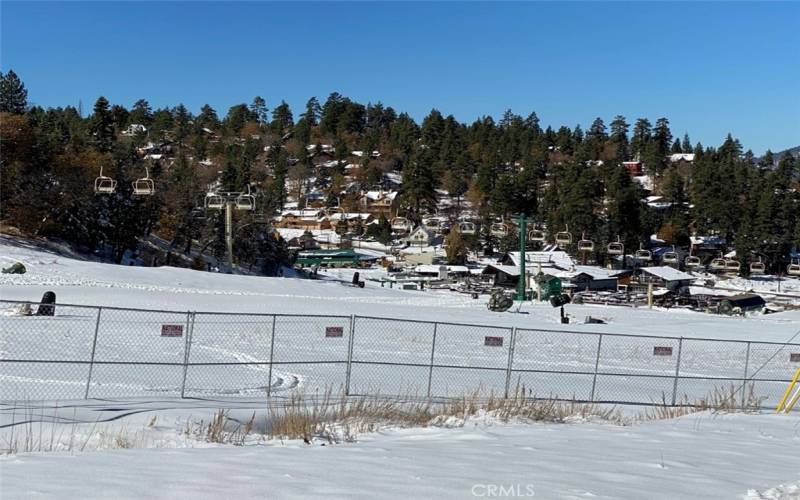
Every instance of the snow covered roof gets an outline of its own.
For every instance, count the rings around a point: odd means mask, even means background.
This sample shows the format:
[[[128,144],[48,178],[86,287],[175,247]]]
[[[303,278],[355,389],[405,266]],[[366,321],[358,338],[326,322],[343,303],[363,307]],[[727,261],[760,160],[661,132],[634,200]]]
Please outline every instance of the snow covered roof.
[[[550,266],[565,270],[573,268],[575,264],[571,257],[564,251],[541,251],[537,252],[526,252],[525,256],[526,266],[533,264],[545,266]],[[520,259],[520,252],[509,252],[508,255],[513,264],[518,266]]]
[[[695,154],[691,153],[678,153],[669,155],[669,162],[675,162],[682,161],[693,162],[695,158]]]
[[[726,244],[726,240],[723,236],[717,235],[713,235],[709,236],[691,236],[690,239],[692,245],[713,245],[717,246]]]
[[[556,276],[562,278],[573,278],[581,274],[585,274],[596,280],[614,279],[622,271],[606,269],[594,266],[575,266],[575,268],[570,270],[560,271],[553,273]]]
[[[633,179],[639,183],[644,189],[651,191],[653,190],[653,179],[646,175],[642,176],[634,176]]]
[[[388,199],[393,201],[397,196],[399,192],[393,191],[368,191],[363,194],[368,199],[374,201],[382,199]]]
[[[316,209],[303,209],[301,210],[285,210],[281,213],[281,217],[291,216],[296,217],[313,217],[315,218],[321,216],[321,211]]]
[[[441,265],[429,265],[423,264],[415,267],[414,271],[418,273],[438,273]],[[465,266],[453,265],[446,265],[447,273],[468,273],[470,269]]]
[[[370,218],[372,214],[366,213],[346,213],[342,214],[341,212],[336,212],[329,217],[331,221],[339,221],[343,217],[347,220],[352,220],[357,219],[366,220]]]
[[[650,274],[666,281],[694,280],[696,277],[668,266],[660,266],[656,267],[642,267],[640,271]]]

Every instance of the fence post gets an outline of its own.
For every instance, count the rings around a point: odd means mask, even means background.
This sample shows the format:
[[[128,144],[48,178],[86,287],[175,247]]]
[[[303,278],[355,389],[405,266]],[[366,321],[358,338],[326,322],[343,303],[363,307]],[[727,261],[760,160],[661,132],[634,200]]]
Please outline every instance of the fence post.
[[[742,409],[744,410],[746,406],[746,386],[749,368],[749,361],[751,345],[751,341],[747,341],[746,350],[746,358],[745,363],[744,374],[742,384]]]
[[[599,364],[600,355],[602,343],[603,335],[604,334],[600,333],[598,339],[598,343],[594,370],[593,377],[591,393],[591,401],[594,402],[595,400],[596,383],[597,379]]]
[[[188,370],[188,364],[190,353],[191,343],[191,339],[194,323],[194,313],[187,311],[185,345],[184,354],[183,371],[181,389],[181,398],[185,398],[185,389]]]
[[[354,342],[355,324],[356,315],[350,315],[350,329],[348,343],[348,350],[346,368],[346,374],[345,395],[348,396],[350,395],[350,386],[352,365],[353,349]]]
[[[436,341],[438,326],[438,322],[434,322],[434,326],[430,359],[429,370],[428,382],[427,387],[427,397],[430,398],[431,396],[432,378]]]
[[[276,326],[276,314],[272,314],[272,322],[271,341],[270,346],[269,369],[268,374],[267,397],[270,398],[271,396],[272,378],[273,368],[274,350]]]
[[[95,358],[96,347],[97,343],[102,307],[98,307],[96,322],[91,353],[89,370],[87,378],[87,383],[85,388],[85,392],[84,399],[88,399],[92,377]]]
[[[509,350],[508,361],[507,365],[505,387],[504,394],[504,398],[508,399],[509,395],[510,385],[513,360],[515,347],[517,334],[517,327],[512,327],[511,331],[511,335],[509,345]]]
[[[674,406],[676,405],[677,397],[677,391],[680,369],[681,362],[682,348],[683,337],[679,337],[679,341],[676,365],[673,388],[672,402],[671,405]]]

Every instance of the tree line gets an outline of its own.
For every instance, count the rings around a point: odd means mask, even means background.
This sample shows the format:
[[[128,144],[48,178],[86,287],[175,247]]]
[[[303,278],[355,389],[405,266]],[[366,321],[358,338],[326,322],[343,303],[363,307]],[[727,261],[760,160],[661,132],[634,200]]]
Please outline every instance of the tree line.
[[[553,233],[567,228],[576,235],[584,234],[601,246],[618,238],[630,249],[647,246],[654,233],[671,245],[687,247],[690,234],[721,235],[737,250],[741,260],[761,260],[778,270],[800,240],[798,161],[788,155],[776,160],[769,151],[761,160],[730,134],[719,147],[692,143],[688,135],[674,137],[667,118],[628,120],[620,114],[607,123],[598,116],[585,131],[581,126],[543,127],[535,111],[521,116],[508,109],[498,121],[487,116],[465,124],[434,109],[420,122],[381,103],[361,104],[335,92],[322,102],[312,96],[297,117],[286,102],[280,101],[272,109],[262,97],[231,107],[222,118],[209,104],[193,115],[184,105],[154,109],[142,98],[129,108],[100,97],[86,118],[73,106],[46,108],[28,105],[26,88],[13,71],[0,75],[2,217],[28,233],[62,238],[89,249],[108,248],[115,260],[136,246],[139,237],[154,233],[167,240],[175,252],[189,253],[196,243],[220,257],[224,251],[222,217],[215,212],[199,218],[197,209],[210,186],[237,192],[250,185],[261,214],[272,216],[281,210],[290,196],[301,201],[312,191],[325,193],[324,205],[355,207],[359,191],[386,186],[388,172],[402,173],[400,213],[415,221],[436,212],[444,189],[455,201],[455,216],[467,200],[485,231],[473,246],[514,247],[514,236],[495,242],[487,231],[490,224],[522,213]],[[249,224],[246,215],[237,214],[236,261],[260,265],[270,274],[289,258],[284,242],[274,238],[268,224]],[[145,166],[158,187],[154,197],[132,197],[130,182],[145,175]],[[91,185],[101,169],[119,182],[114,196],[94,196]],[[649,192],[629,174],[622,162],[640,160],[654,184]],[[669,154],[693,153],[694,162],[670,162]],[[662,196],[660,206],[643,202],[647,194]],[[334,168],[320,165],[323,153],[336,162]],[[345,164],[357,162],[358,169],[345,171]],[[143,150],[160,152],[146,159]],[[388,231],[384,220],[378,230]]]

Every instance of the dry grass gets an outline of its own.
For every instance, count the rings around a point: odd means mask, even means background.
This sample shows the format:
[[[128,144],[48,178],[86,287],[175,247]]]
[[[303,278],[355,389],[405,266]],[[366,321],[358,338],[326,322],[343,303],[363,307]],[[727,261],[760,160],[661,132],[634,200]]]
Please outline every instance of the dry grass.
[[[654,402],[652,407],[640,414],[640,420],[659,420],[675,418],[699,412],[710,411],[715,413],[724,412],[759,412],[765,398],[756,395],[754,391],[754,382],[743,385],[732,384],[726,387],[715,387],[713,391],[705,397],[692,401],[685,395],[673,405],[667,402],[664,393],[660,402]]]
[[[587,419],[600,420],[620,425],[629,425],[637,422],[670,419],[704,411],[719,412],[758,412],[764,399],[754,395],[753,384],[716,388],[706,397],[691,402],[686,395],[674,405],[667,403],[666,395],[639,414],[624,413],[615,406],[535,397],[527,387],[518,384],[510,397],[498,396],[481,388],[457,398],[437,400],[410,395],[404,398],[375,396],[349,397],[330,389],[309,395],[298,390],[285,400],[274,401],[269,405],[262,421],[256,419],[256,412],[243,422],[231,417],[229,410],[217,410],[209,420],[189,421],[177,432],[192,440],[238,446],[242,446],[253,440],[275,439],[280,440],[301,439],[307,442],[335,443],[356,441],[359,435],[385,428],[431,427],[461,427],[473,419],[501,422],[543,422],[560,423]],[[159,418],[156,414],[139,429],[131,431],[125,425],[116,428],[94,424],[86,431],[87,424],[80,424],[73,418],[73,424],[43,426],[45,410],[26,405],[23,410],[12,412],[12,425],[0,435],[0,454],[63,451],[71,452],[104,449],[144,448],[160,444],[148,441],[148,432],[156,427]]]

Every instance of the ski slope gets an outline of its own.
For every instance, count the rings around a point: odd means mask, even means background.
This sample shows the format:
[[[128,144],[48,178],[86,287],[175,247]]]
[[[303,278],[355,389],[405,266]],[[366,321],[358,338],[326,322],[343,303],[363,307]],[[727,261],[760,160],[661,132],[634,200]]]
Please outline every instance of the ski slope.
[[[487,415],[425,428],[386,428],[359,437],[357,442],[332,445],[250,439],[243,447],[210,444],[185,436],[186,422],[209,419],[217,407],[232,408],[242,419],[263,409],[264,382],[276,392],[316,388],[326,381],[340,381],[343,374],[310,366],[276,367],[269,382],[263,365],[237,366],[226,374],[234,400],[202,392],[203,380],[220,379],[218,372],[199,372],[188,380],[190,394],[202,399],[178,400],[170,372],[106,372],[93,400],[72,403],[50,415],[44,407],[0,405],[0,448],[25,427],[19,420],[31,419],[41,436],[53,436],[64,451],[73,432],[79,441],[99,429],[108,441],[124,430],[134,437],[133,449],[28,453],[0,457],[0,496],[4,498],[279,498],[483,498],[502,487],[519,497],[624,499],[767,498],[797,500],[800,489],[800,458],[793,451],[800,443],[797,415],[699,413],[676,419],[628,425],[573,419],[564,424],[501,423]],[[53,290],[61,303],[158,309],[252,313],[363,315],[553,330],[552,339],[527,355],[559,367],[574,361],[573,351],[592,347],[564,343],[557,331],[568,330],[783,342],[800,330],[800,312],[730,318],[690,312],[569,305],[568,312],[578,322],[562,326],[550,305],[524,304],[518,312],[496,313],[486,310],[485,301],[454,293],[393,290],[368,281],[364,290],[335,281],[224,275],[173,268],[140,268],[99,263],[6,237],[0,239],[0,257],[4,267],[21,260],[29,271],[24,275],[0,275],[0,299],[37,301],[45,290]],[[263,358],[265,347],[226,316],[196,332],[201,359],[244,362]],[[1,316],[3,357],[21,348],[43,356],[71,356],[86,339],[58,336],[8,336],[39,319]],[[136,341],[129,328],[145,326],[140,317],[120,315],[107,318],[118,338],[97,353],[105,359],[151,356],[164,360],[180,354],[182,341],[153,353],[151,343]],[[370,352],[415,359],[414,340],[427,352],[420,338],[399,330]],[[27,368],[3,374],[2,387],[48,387],[47,373]],[[710,349],[686,358],[687,367],[728,369],[723,354]],[[480,351],[453,344],[446,352],[453,363],[482,356]],[[78,310],[59,305],[60,320],[77,325],[94,319]],[[131,387],[150,391],[150,398],[115,401],[115,391]],[[605,325],[584,325],[579,321],[589,315],[607,320]],[[83,393],[83,374],[77,373],[74,381],[77,398]],[[621,356],[608,361],[630,369],[631,360]],[[634,367],[639,373],[660,369],[652,365]],[[289,353],[300,348],[294,343],[278,347]],[[301,354],[316,354],[311,343]],[[465,390],[474,380],[462,376]],[[630,391],[621,381],[614,387]]]
[[[637,309],[591,305],[568,305],[567,312],[575,319],[571,325],[560,325],[558,314],[549,304],[527,303],[506,313],[491,312],[486,309],[487,298],[473,299],[468,295],[444,291],[406,291],[382,287],[377,283],[368,281],[364,290],[333,280],[315,280],[229,275],[167,267],[149,268],[105,264],[68,257],[9,237],[0,237],[0,261],[4,268],[16,261],[23,262],[28,270],[24,275],[0,275],[0,299],[38,301],[45,291],[54,290],[60,303],[183,311],[240,312],[254,313],[360,315],[526,328],[542,328],[599,332],[783,342],[800,327],[800,310],[768,315],[756,315],[745,318],[716,316],[684,310]],[[581,324],[586,316],[601,317],[608,324]]]

